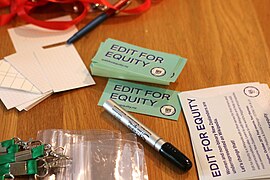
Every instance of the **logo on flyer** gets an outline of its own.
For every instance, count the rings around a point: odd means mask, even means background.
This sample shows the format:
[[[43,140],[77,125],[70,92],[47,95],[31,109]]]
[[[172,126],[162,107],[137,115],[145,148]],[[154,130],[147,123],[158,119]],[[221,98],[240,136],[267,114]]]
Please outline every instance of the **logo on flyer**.
[[[172,105],[165,105],[161,107],[160,110],[161,113],[166,116],[171,116],[175,114],[176,112],[175,106],[174,108]]]
[[[247,95],[249,97],[257,97],[260,93],[260,92],[256,87],[252,86],[248,86],[244,88],[244,92],[246,96]]]
[[[155,67],[153,68],[152,68],[150,72],[151,72],[151,74],[157,77],[160,77],[165,75],[166,73],[165,69],[160,67]]]

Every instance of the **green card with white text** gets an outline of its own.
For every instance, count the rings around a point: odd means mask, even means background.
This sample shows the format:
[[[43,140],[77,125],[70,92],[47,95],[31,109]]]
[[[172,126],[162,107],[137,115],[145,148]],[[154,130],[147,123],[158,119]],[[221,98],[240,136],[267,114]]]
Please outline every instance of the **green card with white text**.
[[[109,79],[109,80],[101,97],[98,104],[101,107],[105,101],[109,99],[112,99],[123,108],[128,111],[159,117],[174,120],[178,120],[179,115],[181,110],[180,102],[177,95],[179,92],[171,90],[149,86],[120,80],[113,79]]]

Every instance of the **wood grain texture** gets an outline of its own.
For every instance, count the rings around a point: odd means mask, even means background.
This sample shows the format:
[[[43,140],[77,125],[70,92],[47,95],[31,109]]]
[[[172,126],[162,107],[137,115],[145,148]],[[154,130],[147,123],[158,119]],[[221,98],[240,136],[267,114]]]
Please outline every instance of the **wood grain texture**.
[[[256,81],[270,85],[270,63],[269,48],[270,44],[269,23],[269,10],[270,4],[268,0],[165,0],[158,3],[154,3],[149,11],[143,14],[135,16],[120,16],[111,18],[74,44],[87,67],[88,67],[101,42],[108,38],[112,38],[147,48],[180,55],[189,59],[177,82],[168,86],[160,86],[171,90],[183,91],[229,84]],[[118,130],[122,132],[129,132],[126,128],[117,122],[101,108],[96,105],[107,82],[107,78],[94,77],[97,85],[55,94],[27,112],[18,112],[14,109],[7,111],[4,106],[0,104],[0,141],[16,136],[26,140],[35,136],[38,130],[55,128],[72,129],[103,129]],[[189,132],[182,113],[177,122],[139,114],[133,114],[143,123],[158,134],[171,142],[194,161]],[[198,179],[195,165],[188,173],[183,173],[158,155],[154,150],[140,141],[144,146],[147,167],[150,180],[161,179],[187,179],[191,180]],[[25,24],[20,18],[16,18],[7,25],[0,28],[0,59],[15,52],[6,29]],[[56,17],[64,14],[52,8],[50,14],[41,11],[33,13],[35,17],[44,18]],[[96,15],[90,14],[76,27],[81,28]]]

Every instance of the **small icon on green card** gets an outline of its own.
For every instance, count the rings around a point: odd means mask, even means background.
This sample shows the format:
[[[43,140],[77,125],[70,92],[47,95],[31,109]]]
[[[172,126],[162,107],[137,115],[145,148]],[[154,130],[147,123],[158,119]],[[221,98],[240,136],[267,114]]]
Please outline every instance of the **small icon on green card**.
[[[148,115],[160,117],[173,120],[178,120],[179,115],[181,110],[180,102],[177,95],[179,92],[166,89],[160,88],[139,84],[129,82],[120,80],[113,79],[109,79],[109,80],[101,97],[98,104],[100,107],[107,99],[112,99],[118,104],[126,110],[129,111]]]

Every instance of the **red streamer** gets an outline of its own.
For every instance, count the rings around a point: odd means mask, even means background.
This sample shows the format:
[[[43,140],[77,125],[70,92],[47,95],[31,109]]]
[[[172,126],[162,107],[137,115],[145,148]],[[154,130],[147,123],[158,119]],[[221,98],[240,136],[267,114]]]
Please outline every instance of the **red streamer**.
[[[41,27],[50,29],[61,30],[67,29],[73,25],[78,23],[79,22],[86,16],[89,11],[90,6],[88,5],[91,3],[97,3],[102,4],[109,7],[110,8],[114,8],[112,4],[111,4],[106,0],[38,0],[31,2],[33,1],[25,0],[0,0],[0,8],[8,8],[9,6],[10,11],[8,14],[4,14],[0,15],[0,26],[2,26],[8,23],[17,15],[27,22]],[[49,3],[49,2],[65,4],[79,2],[83,6],[83,10],[81,14],[74,19],[70,21],[44,21],[36,19],[30,16],[30,12],[36,8],[39,7],[43,6]],[[132,14],[138,14],[143,12],[149,9],[151,5],[151,0],[145,0],[142,4],[137,7],[130,9],[124,10],[121,12]]]

